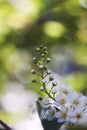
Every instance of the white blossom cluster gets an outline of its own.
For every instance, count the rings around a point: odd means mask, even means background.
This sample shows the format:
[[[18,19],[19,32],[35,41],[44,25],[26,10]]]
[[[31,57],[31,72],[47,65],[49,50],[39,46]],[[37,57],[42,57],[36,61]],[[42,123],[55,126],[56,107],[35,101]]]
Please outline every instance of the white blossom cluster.
[[[60,123],[65,122],[69,122],[74,124],[75,123],[80,123],[85,121],[86,123],[87,119],[87,97],[83,95],[82,94],[75,91],[73,89],[71,86],[67,86],[64,84],[63,84],[58,87],[59,94],[57,91],[57,89],[58,88],[54,87],[53,86],[52,93],[55,94],[53,103],[51,103],[49,96],[48,98],[44,98],[42,99],[42,103],[46,106],[50,108],[48,109],[44,112],[43,110],[42,113],[42,117],[44,114],[44,117],[43,118],[48,120],[49,121],[53,121],[51,120],[55,119]]]

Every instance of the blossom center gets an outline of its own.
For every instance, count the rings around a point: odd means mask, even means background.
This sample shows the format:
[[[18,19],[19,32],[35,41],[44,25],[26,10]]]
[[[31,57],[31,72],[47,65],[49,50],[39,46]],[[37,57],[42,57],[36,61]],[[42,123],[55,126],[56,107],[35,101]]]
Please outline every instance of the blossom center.
[[[69,92],[67,90],[63,90],[63,93],[68,94]]]
[[[55,110],[51,110],[50,113],[51,116],[54,116],[55,114]]]
[[[60,101],[58,101],[62,104],[65,104],[66,102],[66,100],[64,99],[60,99]]]
[[[82,116],[79,112],[77,115],[76,113],[76,118],[79,119],[83,118],[82,117]]]
[[[74,100],[74,104],[77,105],[79,104],[79,101],[78,100]]]
[[[65,112],[62,113],[62,118],[66,118],[67,117],[67,113]]]

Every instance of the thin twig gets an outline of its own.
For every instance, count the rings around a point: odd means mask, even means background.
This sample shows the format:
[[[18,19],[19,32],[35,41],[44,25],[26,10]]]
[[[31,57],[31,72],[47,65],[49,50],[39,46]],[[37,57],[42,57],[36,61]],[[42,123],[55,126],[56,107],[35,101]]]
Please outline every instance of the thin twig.
[[[5,123],[1,120],[0,121],[0,125],[3,125],[1,126],[5,128],[2,130],[14,130],[11,128]]]

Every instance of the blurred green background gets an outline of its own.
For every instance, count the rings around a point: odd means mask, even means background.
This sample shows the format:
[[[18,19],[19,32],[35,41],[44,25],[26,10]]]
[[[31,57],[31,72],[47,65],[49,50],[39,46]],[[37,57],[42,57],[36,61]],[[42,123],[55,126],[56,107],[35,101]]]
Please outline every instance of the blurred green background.
[[[0,118],[7,122],[13,124],[22,118],[25,118],[26,113],[22,111],[27,109],[27,113],[29,108],[23,109],[22,104],[23,106],[23,101],[27,100],[31,102],[32,101],[27,99],[29,98],[25,96],[27,92],[27,95],[34,92],[37,95],[36,93],[40,93],[38,88],[31,84],[31,80],[32,76],[30,72],[32,65],[32,58],[35,54],[34,48],[42,44],[48,47],[49,52],[49,56],[52,58],[52,62],[49,66],[52,71],[59,77],[58,82],[64,82],[69,85],[72,85],[75,90],[80,91],[87,95],[87,57],[87,0],[0,0]],[[15,107],[18,105],[16,103],[20,104],[20,109]],[[30,108],[33,105],[28,104]],[[18,95],[22,95],[19,98]],[[20,111],[21,107],[23,110]],[[8,105],[14,103],[10,106]],[[21,104],[20,100],[22,101]]]

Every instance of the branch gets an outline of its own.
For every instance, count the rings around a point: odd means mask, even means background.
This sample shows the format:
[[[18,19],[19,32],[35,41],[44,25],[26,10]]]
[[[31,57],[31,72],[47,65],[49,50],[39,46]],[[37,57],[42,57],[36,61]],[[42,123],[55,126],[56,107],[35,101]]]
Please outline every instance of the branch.
[[[4,128],[0,128],[0,130],[14,130],[11,128],[5,123],[1,120],[0,121],[0,125]]]

